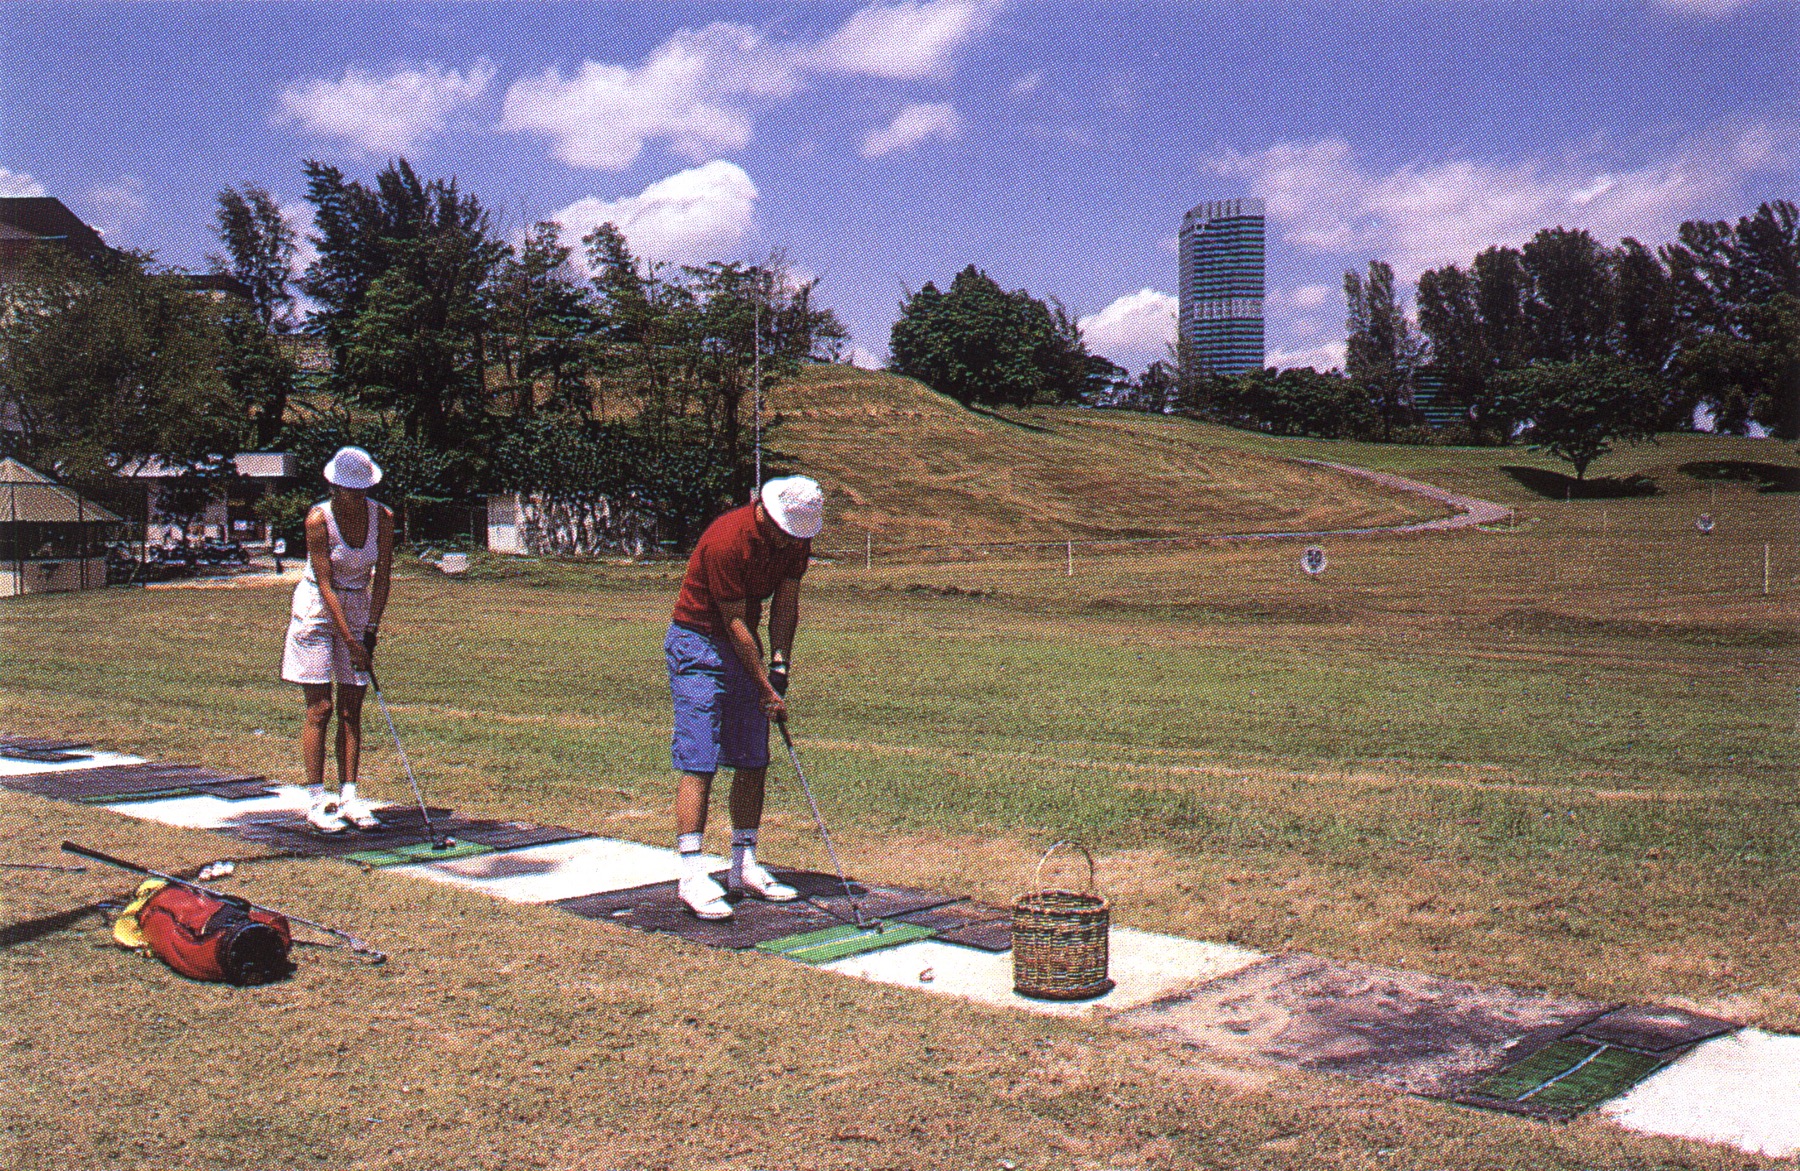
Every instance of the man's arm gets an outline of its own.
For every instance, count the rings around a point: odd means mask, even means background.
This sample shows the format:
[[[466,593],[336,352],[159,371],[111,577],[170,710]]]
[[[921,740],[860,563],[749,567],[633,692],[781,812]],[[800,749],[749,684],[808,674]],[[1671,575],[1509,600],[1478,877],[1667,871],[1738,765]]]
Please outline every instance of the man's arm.
[[[785,719],[786,709],[782,697],[774,690],[762,661],[762,649],[758,640],[747,625],[747,604],[744,600],[714,602],[725,625],[725,635],[740,662],[756,682],[765,714],[778,721]]]
[[[801,582],[794,580],[785,580],[778,584],[770,603],[769,621],[771,649],[774,657],[784,661],[791,659],[798,618],[798,600]]]

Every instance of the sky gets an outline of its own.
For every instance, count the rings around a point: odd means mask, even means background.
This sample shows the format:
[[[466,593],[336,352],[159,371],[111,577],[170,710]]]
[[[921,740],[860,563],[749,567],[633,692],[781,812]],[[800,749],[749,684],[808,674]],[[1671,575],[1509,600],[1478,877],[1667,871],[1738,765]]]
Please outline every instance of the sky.
[[[610,219],[641,255],[670,264],[765,259],[777,248],[850,328],[859,362],[879,365],[902,297],[975,263],[1005,286],[1058,299],[1081,320],[1090,348],[1135,370],[1161,355],[1174,330],[1177,231],[1185,209],[1208,199],[1259,195],[1268,203],[1268,364],[1338,366],[1342,362],[1344,271],[1384,259],[1402,279],[1556,225],[1661,244],[1687,219],[1736,219],[1767,199],[1800,197],[1800,4],[1793,0],[1396,0],[1323,3],[927,0],[800,4],[580,3],[11,3],[0,7],[0,195],[56,195],[120,246],[153,250],[162,263],[204,269],[219,189],[252,181],[273,191],[296,226],[309,224],[301,160],[327,161],[364,180],[401,155],[428,177],[455,176],[514,238],[528,223],[555,218],[570,241]]]

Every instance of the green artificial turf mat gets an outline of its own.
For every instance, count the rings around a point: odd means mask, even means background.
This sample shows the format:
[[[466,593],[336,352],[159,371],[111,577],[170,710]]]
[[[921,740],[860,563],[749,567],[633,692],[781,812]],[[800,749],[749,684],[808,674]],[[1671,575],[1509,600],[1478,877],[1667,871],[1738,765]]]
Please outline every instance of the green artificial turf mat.
[[[932,928],[883,919],[880,931],[845,924],[756,944],[758,950],[811,964],[818,964],[932,937],[936,933]]]
[[[1608,1047],[1579,1070],[1533,1095],[1531,1101],[1545,1107],[1572,1113],[1582,1112],[1625,1091],[1659,1068],[1664,1063],[1661,1057],[1617,1048]]]
[[[1491,1076],[1475,1087],[1475,1093],[1512,1102],[1525,1102],[1548,1111],[1568,1115],[1577,1114],[1630,1088],[1665,1063],[1664,1057],[1567,1038],[1544,1048],[1520,1063]]]
[[[1509,1101],[1519,1099],[1556,1077],[1566,1073],[1603,1046],[1572,1040],[1562,1040],[1545,1047],[1519,1063],[1490,1076],[1476,1086],[1474,1092]]]
[[[459,840],[447,849],[435,850],[430,843],[419,842],[387,848],[353,852],[341,855],[348,860],[375,867],[381,867],[452,860],[482,855],[494,852],[494,847],[479,843]]]

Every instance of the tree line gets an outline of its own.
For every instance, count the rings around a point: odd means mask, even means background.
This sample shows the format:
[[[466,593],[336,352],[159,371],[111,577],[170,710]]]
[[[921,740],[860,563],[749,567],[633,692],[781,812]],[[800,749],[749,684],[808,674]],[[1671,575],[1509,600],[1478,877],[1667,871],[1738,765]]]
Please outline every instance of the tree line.
[[[744,415],[758,368],[767,386],[807,362],[837,360],[848,334],[808,281],[793,278],[779,252],[760,265],[726,261],[674,267],[640,258],[611,223],[569,244],[554,221],[535,223],[509,242],[486,207],[453,178],[426,179],[399,158],[366,183],[322,162],[304,162],[316,258],[298,270],[299,239],[273,195],[253,183],[219,192],[215,226],[222,250],[207,261],[238,293],[216,297],[145,253],[113,252],[91,261],[56,248],[36,248],[0,290],[0,408],[14,424],[0,431],[7,452],[64,475],[113,472],[152,456],[201,480],[219,473],[221,457],[246,448],[293,451],[309,474],[342,442],[367,446],[387,470],[386,496],[402,508],[508,490],[582,506],[606,518],[582,551],[650,532],[683,543],[726,502],[746,496],[753,471]],[[271,522],[290,527],[314,495],[307,489],[263,505]],[[302,339],[330,355],[322,370],[303,370],[294,344]]]
[[[1233,379],[1209,377],[1179,351],[1173,368],[1153,366],[1140,381],[1138,406],[1182,412],[1271,433],[1368,439],[1497,444],[1525,441],[1573,463],[1579,475],[1614,443],[1694,427],[1696,412],[1707,413],[1716,431],[1744,435],[1754,423],[1778,438],[1800,439],[1800,210],[1790,201],[1774,201],[1735,221],[1686,221],[1674,241],[1654,249],[1630,237],[1608,248],[1586,231],[1547,227],[1521,247],[1489,247],[1464,266],[1452,264],[1422,273],[1416,289],[1416,319],[1407,317],[1390,265],[1379,261],[1345,275],[1347,333],[1344,371],[1266,370]],[[1428,428],[1421,408],[1428,398],[1443,426]]]

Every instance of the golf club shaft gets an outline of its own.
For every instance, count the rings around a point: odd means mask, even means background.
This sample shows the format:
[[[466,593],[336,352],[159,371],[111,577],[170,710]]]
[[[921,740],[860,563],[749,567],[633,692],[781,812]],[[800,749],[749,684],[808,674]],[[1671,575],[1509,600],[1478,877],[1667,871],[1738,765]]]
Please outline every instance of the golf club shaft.
[[[160,880],[222,901],[281,916],[291,922],[315,929],[342,941],[351,952],[368,957],[371,963],[380,964],[387,956],[347,932],[273,908],[253,903],[241,896],[221,891],[163,872],[118,858],[65,840],[60,844],[62,850],[130,872]]]
[[[371,686],[395,744],[397,752],[421,813],[427,842],[435,847],[438,839],[425,801],[399,737],[393,720],[381,692],[378,680],[371,665],[369,673]]]
[[[36,870],[73,873],[85,873],[86,868],[81,866],[67,866],[46,864],[28,863],[0,862],[0,868]]]
[[[801,782],[807,800],[835,871],[851,907],[856,927],[861,928],[866,926],[860,905],[853,894],[851,885],[842,866],[803,768],[800,763],[796,749],[785,720],[781,720],[777,725],[791,761]]]

